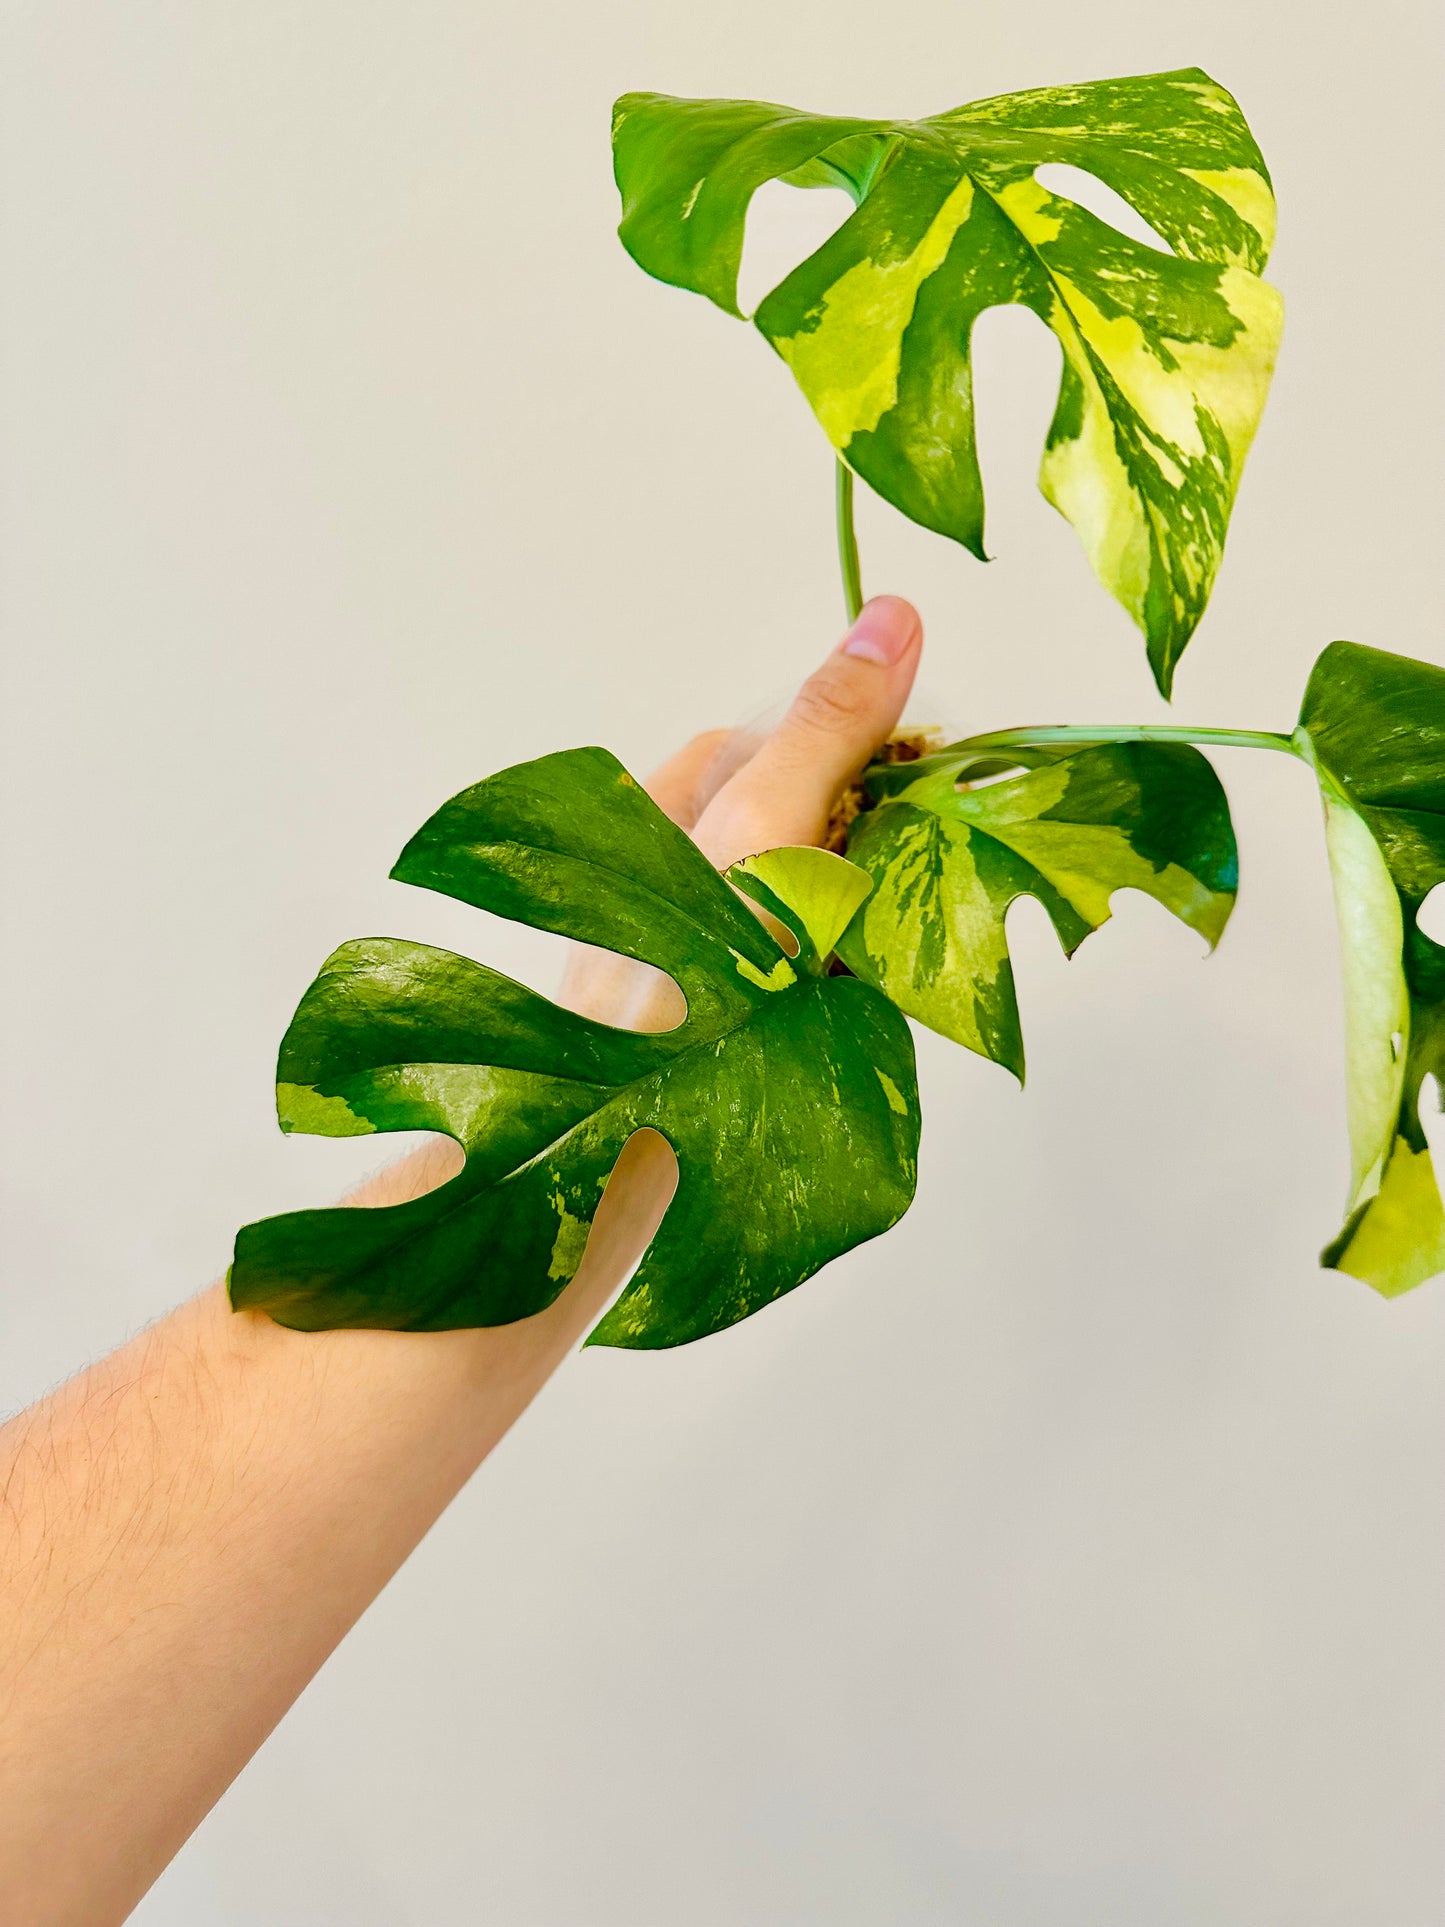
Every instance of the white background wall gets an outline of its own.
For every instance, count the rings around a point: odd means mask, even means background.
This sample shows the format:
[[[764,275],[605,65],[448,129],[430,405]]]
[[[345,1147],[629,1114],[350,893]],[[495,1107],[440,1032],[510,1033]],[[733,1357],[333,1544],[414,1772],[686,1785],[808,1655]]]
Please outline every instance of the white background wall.
[[[615,242],[607,108],[624,88],[758,95],[839,112],[918,114],[1009,88],[1201,63],[1238,93],[1276,174],[1287,342],[1212,610],[1180,673],[1174,719],[1288,727],[1312,656],[1338,634],[1440,661],[1439,53],[1429,0],[1319,5],[808,3],[546,5],[192,0],[131,6],[11,3],[5,10],[3,295],[5,1268],[0,1306],[0,1406],[15,1407],[218,1274],[239,1221],[334,1196],[377,1148],[280,1139],[271,1117],[272,1052],[300,991],[336,941],[381,932],[447,942],[548,985],[550,944],[384,878],[400,843],[447,794],[508,761],[596,739],[641,769],[698,727],[747,718],[795,684],[838,631],[828,453],[784,369],[751,331],[639,274]],[[904,1225],[749,1324],[675,1355],[590,1354],[572,1364],[458,1502],[138,1911],[142,1927],[874,1927],[891,1922],[1036,1927],[1437,1927],[1442,1908],[1445,1280],[1393,1305],[1314,1264],[1345,1189],[1338,979],[1317,809],[1300,768],[1238,753],[1224,759],[1245,858],[1239,913],[1217,957],[1139,897],[1066,968],[1031,903],[1013,917],[1031,1086],[921,1035],[926,1132],[920,1199]],[[866,581],[916,598],[931,628],[922,716],[961,725],[1161,717],[1136,637],[1032,486],[1058,351],[1030,316],[986,319],[979,371],[992,567],[863,504]],[[806,197],[758,243],[776,270],[807,246],[827,199]]]

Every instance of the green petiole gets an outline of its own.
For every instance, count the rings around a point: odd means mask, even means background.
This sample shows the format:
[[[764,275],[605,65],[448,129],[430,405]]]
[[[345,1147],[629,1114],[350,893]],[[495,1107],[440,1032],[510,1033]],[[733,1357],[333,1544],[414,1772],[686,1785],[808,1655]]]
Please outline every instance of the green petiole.
[[[1012,729],[983,734],[952,744],[944,754],[1030,748],[1072,743],[1186,742],[1197,745],[1266,749],[1297,755],[1302,753],[1294,737],[1284,733],[1179,725],[1128,724],[1124,725],[1061,725]]]
[[[851,625],[864,606],[853,510],[853,472],[839,457],[836,464],[836,514],[838,551],[848,620]]]

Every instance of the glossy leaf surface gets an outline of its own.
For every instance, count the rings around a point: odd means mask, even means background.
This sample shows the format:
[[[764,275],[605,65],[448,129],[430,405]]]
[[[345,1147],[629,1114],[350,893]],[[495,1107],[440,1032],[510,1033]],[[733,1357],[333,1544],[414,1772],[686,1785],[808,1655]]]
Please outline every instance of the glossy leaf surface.
[[[984,503],[975,442],[970,336],[979,313],[998,304],[1024,303],[1054,331],[1063,349],[1062,381],[1039,478],[1044,495],[1073,525],[1096,573],[1144,630],[1155,679],[1167,695],[1178,658],[1204,611],[1219,565],[1231,507],[1268,387],[1283,321],[1279,296],[1260,279],[1274,235],[1275,206],[1265,163],[1233,98],[1199,69],[998,96],[917,122],[818,116],[767,103],[626,94],[614,109],[614,153],[625,247],[649,274],[705,295],[734,315],[748,202],[767,180],[845,187],[858,205],[846,222],[760,303],[754,322],[791,368],[833,445],[856,472],[907,516],[984,556]],[[1128,201],[1173,252],[1133,240],[1038,182],[1034,170],[1052,162],[1086,169]]]
[[[1418,927],[1416,912],[1445,874],[1445,672],[1435,666],[1341,641],[1324,652],[1310,676],[1298,735],[1320,776],[1343,959],[1351,1178],[1346,1223],[1322,1259],[1393,1297],[1445,1268],[1445,1213],[1419,1113],[1422,1081],[1445,1074],[1445,950]]]
[[[908,1014],[1023,1077],[1024,1051],[1005,927],[1006,910],[1020,895],[1033,895],[1045,906],[1067,955],[1111,915],[1111,893],[1124,887],[1145,891],[1214,945],[1228,920],[1237,887],[1237,854],[1226,798],[1210,763],[1191,746],[1144,744],[1089,745],[1063,754],[1036,750],[1009,753],[1037,766],[971,790],[957,785],[981,759],[947,753],[879,773],[883,799],[854,822],[847,855],[874,879],[874,887],[838,949],[854,974],[879,986]]]
[[[422,944],[373,938],[341,947],[306,994],[281,1046],[277,1093],[283,1128],[329,1135],[421,1129],[451,1135],[467,1152],[464,1171],[430,1195],[388,1208],[303,1211],[253,1224],[238,1234],[231,1299],[301,1329],[355,1326],[426,1330],[510,1322],[546,1307],[575,1274],[605,1183],[627,1138],[647,1126],[667,1137],[680,1162],[679,1190],[634,1279],[594,1334],[593,1342],[646,1348],[679,1344],[733,1324],[792,1289],[834,1256],[890,1227],[913,1197],[919,1124],[911,1039],[902,1016],[871,986],[826,974],[807,932],[829,933],[868,885],[844,860],[811,850],[767,852],[743,884],[762,889],[803,940],[791,961],[738,896],[608,753],[586,748],[503,771],[448,802],[408,845],[392,874],[488,910],[653,964],[676,980],[688,1004],[684,1023],[663,1035],[617,1030],[574,1014],[478,963]]]

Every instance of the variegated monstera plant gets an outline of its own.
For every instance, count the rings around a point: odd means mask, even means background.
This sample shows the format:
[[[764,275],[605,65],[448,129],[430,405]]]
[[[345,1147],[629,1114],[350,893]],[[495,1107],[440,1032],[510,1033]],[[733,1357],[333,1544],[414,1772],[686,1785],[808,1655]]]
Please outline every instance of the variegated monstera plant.
[[[467,1154],[461,1174],[428,1195],[387,1209],[299,1212],[246,1227],[237,1238],[231,1297],[296,1327],[373,1326],[421,1330],[512,1321],[547,1306],[575,1274],[609,1173],[632,1133],[652,1126],[677,1152],[680,1188],[637,1274],[592,1337],[601,1344],[663,1348],[713,1332],[757,1310],[902,1216],[914,1192],[919,1116],[908,1016],[1022,1075],[1023,1049],[1004,926],[1017,896],[1037,896],[1069,952],[1108,917],[1115,889],[1143,889],[1214,943],[1234,906],[1238,861],[1226,798],[1200,743],[1258,747],[1298,756],[1319,780],[1343,945],[1352,1175],[1345,1222],[1323,1260],[1394,1296],[1445,1267],[1445,1216],[1418,1110],[1425,1076],[1445,1077],[1445,950],[1420,930],[1416,913],[1445,872],[1445,670],[1337,641],[1317,661],[1294,732],[1088,726],[1006,730],[870,770],[845,853],[766,851],[720,877],[614,759],[598,748],[565,752],[494,775],[446,804],[405,848],[394,876],[656,966],[685,993],[686,1020],[662,1035],[617,1030],[571,1013],[477,963],[418,944],[378,940],[343,945],[306,994],[280,1050],[282,1128],[333,1135],[421,1129],[450,1134]],[[1140,626],[1163,694],[1207,603],[1280,337],[1281,300],[1263,276],[1275,207],[1266,165],[1232,96],[1201,72],[1188,70],[993,98],[916,122],[825,117],[763,103],[629,94],[615,108],[613,135],[624,244],[642,268],[735,314],[748,204],[764,182],[845,188],[855,211],[757,307],[754,324],[791,369],[837,455],[839,548],[850,615],[862,602],[851,506],[855,475],[911,519],[983,555],[984,508],[973,426],[970,330],[987,307],[1022,302],[1058,336],[1063,377],[1040,468],[1041,491],[1075,528],[1094,571]],[[1086,169],[1131,204],[1169,250],[1139,244],[1038,180],[1049,162]],[[780,944],[744,895],[792,933]]]

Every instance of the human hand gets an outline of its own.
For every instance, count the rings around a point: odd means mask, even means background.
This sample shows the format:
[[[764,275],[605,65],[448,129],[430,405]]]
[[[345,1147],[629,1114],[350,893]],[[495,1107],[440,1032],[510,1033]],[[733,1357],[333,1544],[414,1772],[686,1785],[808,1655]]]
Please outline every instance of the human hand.
[[[915,677],[922,646],[922,623],[917,611],[900,597],[880,596],[868,602],[854,625],[799,691],[779,726],[763,737],[748,731],[712,731],[695,738],[647,779],[647,790],[720,869],[768,847],[821,843],[834,803],[897,724]]]
[[[834,803],[897,724],[913,683],[923,645],[922,621],[914,607],[899,597],[879,596],[867,603],[853,626],[799,691],[780,724],[770,733],[716,730],[697,736],[646,779],[646,790],[719,869],[767,848],[823,842]],[[684,1016],[680,991],[661,973],[625,958],[579,945],[567,972],[561,999],[570,1007],[614,1025],[653,1030],[673,1028]]]

